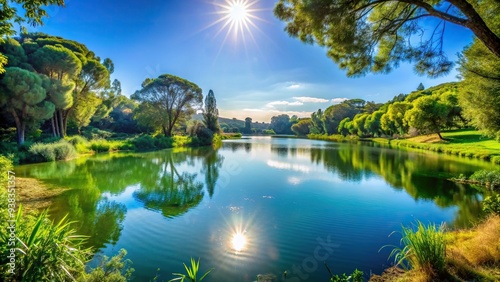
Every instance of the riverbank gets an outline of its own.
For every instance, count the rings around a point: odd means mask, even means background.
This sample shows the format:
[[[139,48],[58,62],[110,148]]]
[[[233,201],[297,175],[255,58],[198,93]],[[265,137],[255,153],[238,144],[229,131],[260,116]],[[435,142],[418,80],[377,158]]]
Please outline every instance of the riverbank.
[[[474,130],[459,130],[455,131],[442,132],[442,136],[446,140],[442,140],[435,134],[424,135],[403,139],[370,138],[366,139],[379,144],[388,145],[394,148],[408,148],[425,150],[464,157],[481,159],[496,164],[500,164],[500,143],[492,138],[488,138],[482,135],[481,132]]]
[[[371,142],[392,148],[399,148],[425,150],[440,153],[484,160],[489,161],[495,164],[500,164],[500,143],[492,138],[485,137],[480,131],[470,130],[461,130],[442,132],[441,134],[445,140],[442,140],[435,134],[422,135],[414,137],[400,139],[380,138],[360,138],[356,136],[331,135],[329,136],[317,134],[310,134],[306,137],[310,139],[323,140],[337,142],[355,142],[360,141]]]
[[[53,198],[68,190],[63,188],[53,189],[50,188],[38,180],[33,178],[23,178],[17,177],[15,181],[16,189],[17,203],[23,205],[23,210],[28,211],[37,211],[48,208],[51,205]]]
[[[446,246],[446,264],[444,276],[437,278],[417,269],[407,271],[394,267],[389,268],[381,275],[373,275],[369,281],[374,282],[392,282],[415,281],[421,282],[432,281],[500,281],[500,216],[496,215],[492,215],[474,228],[451,231],[445,233]]]

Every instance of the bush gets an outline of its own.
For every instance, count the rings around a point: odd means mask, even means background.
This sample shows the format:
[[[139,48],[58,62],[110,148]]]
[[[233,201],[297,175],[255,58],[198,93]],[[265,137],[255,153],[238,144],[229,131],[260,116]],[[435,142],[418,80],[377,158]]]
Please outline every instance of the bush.
[[[110,141],[103,139],[94,139],[90,141],[90,149],[95,152],[99,153],[100,152],[108,152],[113,150],[113,147]]]
[[[199,126],[196,131],[196,135],[192,138],[191,143],[190,145],[195,147],[198,146],[208,146],[212,144],[213,138],[213,133],[207,128],[203,126]]]
[[[36,143],[31,146],[29,150],[31,156],[31,160],[36,162],[37,161],[43,162],[45,161],[66,160],[77,157],[76,149],[71,144],[64,140],[59,141],[54,143],[45,144],[41,143]]]
[[[13,165],[12,160],[2,155],[0,155],[0,184],[2,187],[6,187],[7,185],[7,173],[8,171],[12,171],[13,167]]]
[[[429,224],[428,226],[424,226],[419,220],[417,223],[417,230],[415,231],[411,228],[402,226],[402,237],[401,241],[404,245],[403,249],[397,247],[392,250],[390,257],[394,257],[397,265],[402,265],[406,270],[410,267],[414,269],[419,269],[431,276],[442,274],[445,268],[446,244],[443,229],[433,224]]]
[[[487,213],[491,213],[495,214],[500,215],[500,194],[496,194],[496,195],[489,196],[484,199],[482,204],[483,206],[483,211]]]
[[[263,134],[274,135],[276,134],[274,130],[272,129],[267,129],[263,131]]]
[[[89,249],[83,247],[83,242],[85,238],[74,234],[75,232],[70,226],[71,222],[66,221],[66,217],[57,223],[51,222],[48,217],[47,211],[42,212],[37,218],[22,214],[22,208],[20,206],[15,220],[17,245],[19,247],[15,249],[16,260],[15,274],[8,273],[9,266],[5,260],[10,253],[10,248],[5,244],[0,244],[0,251],[2,259],[2,263],[0,266],[0,280],[5,281],[66,281],[73,280],[85,271],[85,264],[90,257],[91,253]],[[8,242],[10,234],[5,222],[0,231],[0,237],[3,242]]]
[[[493,171],[487,170],[479,170],[470,176],[470,180],[479,182],[482,185],[492,188],[499,186],[500,186],[500,171],[496,170],[491,170]]]
[[[88,140],[85,138],[79,135],[75,135],[73,136],[64,138],[68,141],[68,142],[75,146],[76,145],[80,144],[84,144],[88,143]]]
[[[93,282],[122,282],[128,281],[134,271],[130,266],[132,262],[128,259],[124,259],[127,253],[125,249],[121,249],[117,255],[111,258],[104,256],[103,257],[99,264],[99,266],[91,270],[88,274],[84,274],[78,281]]]
[[[156,147],[154,138],[150,135],[143,135],[135,138],[130,141],[131,143],[137,151],[145,151],[154,150]]]

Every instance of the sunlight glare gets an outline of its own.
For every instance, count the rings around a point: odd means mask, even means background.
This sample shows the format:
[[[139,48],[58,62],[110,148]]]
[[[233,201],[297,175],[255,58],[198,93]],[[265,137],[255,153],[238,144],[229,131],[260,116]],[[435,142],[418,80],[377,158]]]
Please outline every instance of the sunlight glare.
[[[247,241],[245,235],[240,232],[238,232],[234,234],[231,240],[231,244],[233,249],[238,252],[243,250],[245,248]]]
[[[243,22],[248,20],[248,6],[246,5],[241,1],[235,1],[230,4],[228,10],[229,19],[237,24],[241,24]]]

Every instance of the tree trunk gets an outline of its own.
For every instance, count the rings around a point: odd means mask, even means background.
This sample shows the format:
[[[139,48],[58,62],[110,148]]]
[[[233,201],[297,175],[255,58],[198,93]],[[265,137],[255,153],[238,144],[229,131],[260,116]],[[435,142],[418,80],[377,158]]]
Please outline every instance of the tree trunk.
[[[25,140],[25,123],[23,122],[21,122],[21,127],[19,128],[17,134],[18,132],[18,144],[20,145],[24,144]]]
[[[63,117],[63,115],[62,110],[59,110],[58,112],[60,124],[60,137],[63,138],[66,136],[66,121]]]
[[[55,115],[53,116],[55,127],[56,137],[60,137],[60,131],[58,118],[57,111],[53,114]]]
[[[162,126],[162,129],[163,133],[166,137],[170,137],[168,134],[168,132],[165,126]]]
[[[440,140],[445,140],[442,136],[440,132],[438,130],[437,135],[439,136]]]
[[[54,115],[51,119],[51,125],[54,138],[55,137],[57,137],[56,131],[55,128]]]

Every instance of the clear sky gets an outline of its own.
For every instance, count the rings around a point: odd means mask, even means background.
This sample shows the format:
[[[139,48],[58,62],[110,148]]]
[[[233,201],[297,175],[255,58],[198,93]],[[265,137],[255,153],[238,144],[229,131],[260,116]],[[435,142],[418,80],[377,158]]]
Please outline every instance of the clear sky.
[[[435,80],[416,75],[411,65],[404,65],[387,75],[371,74],[361,78],[349,78],[326,55],[325,49],[317,46],[304,44],[297,39],[289,37],[283,30],[285,24],[275,18],[272,11],[277,0],[247,0],[248,30],[245,26],[235,32],[226,21],[228,2],[237,2],[246,0],[121,0],[88,0],[84,1],[66,0],[66,8],[52,7],[48,9],[50,17],[45,20],[45,25],[34,30],[81,42],[102,58],[110,57],[116,66],[113,77],[121,81],[124,95],[129,96],[140,88],[141,82],[148,77],[156,77],[162,74],[173,74],[192,81],[202,88],[205,96],[211,88],[215,95],[221,117],[244,119],[249,116],[255,121],[269,121],[271,116],[283,113],[304,117],[320,108],[325,109],[330,105],[346,98],[361,98],[368,101],[385,102],[396,95],[413,91],[421,81],[427,87],[450,81],[458,81],[456,71]],[[456,61],[456,54],[471,42],[472,34],[448,23],[446,32],[445,49],[450,57]],[[236,17],[242,12],[237,8]]]

